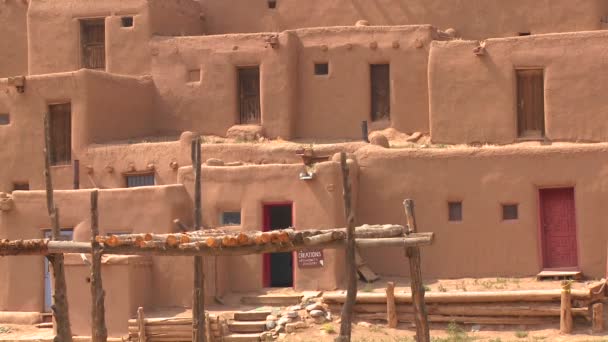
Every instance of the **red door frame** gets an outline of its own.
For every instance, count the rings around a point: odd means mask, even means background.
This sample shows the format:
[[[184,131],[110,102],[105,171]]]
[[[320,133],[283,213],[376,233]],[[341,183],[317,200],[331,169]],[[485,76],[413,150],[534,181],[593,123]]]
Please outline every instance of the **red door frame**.
[[[578,251],[580,247],[578,243],[578,225],[576,211],[576,189],[574,185],[567,185],[563,186],[537,187],[537,206],[538,218],[537,222],[538,226],[538,244],[539,248],[538,251],[539,259],[541,262],[541,270],[547,270],[551,268],[546,267],[547,262],[544,237],[543,220],[543,206],[541,193],[543,190],[560,189],[571,189],[573,198],[574,224],[575,226],[574,243],[576,247],[576,266],[572,267],[566,267],[569,269],[574,269],[579,270],[580,266],[579,254]]]
[[[292,213],[292,221],[291,225],[294,226],[295,218],[295,208],[292,202],[287,201],[283,202],[262,202],[263,222],[263,232],[270,231],[270,208],[278,206],[285,206],[290,205]],[[263,255],[263,287],[270,287],[270,274],[271,262],[270,255],[271,254],[267,253]],[[296,276],[295,271],[296,268],[294,263],[292,261],[292,281],[294,289]],[[295,251],[292,254],[292,260],[295,260]]]

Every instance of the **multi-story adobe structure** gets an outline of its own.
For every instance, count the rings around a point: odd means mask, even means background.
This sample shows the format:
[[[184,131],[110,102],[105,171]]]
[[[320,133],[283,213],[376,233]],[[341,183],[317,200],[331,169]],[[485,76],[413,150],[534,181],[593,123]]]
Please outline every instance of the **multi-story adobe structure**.
[[[403,223],[402,200],[407,197],[416,200],[419,227],[436,232],[436,244],[422,254],[425,277],[529,276],[548,268],[575,268],[590,277],[603,277],[606,263],[607,220],[602,210],[607,202],[608,103],[602,93],[608,82],[607,30],[608,3],[602,0],[462,0],[448,4],[440,0],[382,1],[212,0],[141,0],[118,1],[50,0],[3,0],[0,4],[0,189],[3,193],[0,217],[0,238],[40,238],[48,231],[43,172],[43,115],[50,114],[53,144],[53,176],[62,227],[76,240],[88,240],[89,189],[100,188],[101,233],[175,232],[174,218],[191,225],[193,181],[190,151],[193,132],[207,136],[202,148],[203,159],[214,159],[202,166],[203,219],[205,227],[229,226],[244,230],[270,229],[287,225],[302,229],[344,225],[339,164],[332,154],[348,151],[358,223]],[[193,258],[107,257],[103,265],[110,335],[126,333],[127,320],[138,306],[155,307],[190,305]],[[344,279],[343,254],[325,250],[322,268],[299,268],[291,254],[272,259],[259,256],[206,258],[206,292],[211,296],[256,290],[267,286],[293,286],[296,290],[340,288]],[[50,308],[48,274],[43,257],[0,259],[4,280],[0,285],[0,311],[42,313]],[[66,266],[74,332],[88,333],[88,266],[81,256],[68,256]],[[407,275],[407,262],[401,250],[361,251],[367,263],[381,275]],[[394,144],[390,149],[362,142],[360,125],[365,119],[372,131],[430,137],[431,143]],[[306,170],[296,151],[312,142],[315,154],[329,158]],[[74,190],[74,173],[80,184]],[[229,134],[237,140],[221,140]]]

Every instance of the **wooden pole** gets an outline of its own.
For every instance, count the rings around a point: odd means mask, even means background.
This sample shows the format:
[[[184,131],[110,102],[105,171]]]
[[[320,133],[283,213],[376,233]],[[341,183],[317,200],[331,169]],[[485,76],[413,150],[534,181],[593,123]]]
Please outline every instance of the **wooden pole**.
[[[137,342],[146,342],[146,327],[145,329],[146,323],[143,307],[139,307],[137,311],[137,320],[139,331],[138,335],[139,339],[139,341]]]
[[[392,282],[388,282],[386,290],[387,302],[387,319],[389,328],[396,328],[398,323],[397,316],[396,306],[394,292],[395,284]]]
[[[411,290],[415,314],[414,312],[416,327],[416,337],[418,342],[430,342],[430,336],[428,318],[424,299],[425,293],[423,285],[421,272],[420,249],[417,247],[409,247],[405,249],[409,260],[411,283]],[[405,199],[404,204],[409,234],[414,233],[418,230],[417,229],[414,212],[414,202],[410,199]]]
[[[206,337],[204,290],[204,281],[203,260],[203,256],[195,256],[194,261],[194,281],[192,321],[193,327],[193,342],[206,342]],[[202,226],[202,222],[201,187],[201,138],[197,135],[192,144],[192,162],[194,174],[194,224],[195,230],[201,230]]]
[[[346,259],[346,268],[348,277],[347,298],[342,310],[341,319],[340,334],[335,340],[338,342],[346,342],[351,340],[351,335],[353,311],[357,294],[357,269],[355,257],[355,216],[352,208],[351,197],[351,187],[349,179],[349,169],[347,164],[345,152],[341,152],[340,158],[340,162],[342,174],[343,192],[343,198],[347,230]]]
[[[73,163],[73,188],[75,189],[79,189],[80,187],[80,167],[79,160],[74,160]]]
[[[52,266],[54,283],[53,294],[53,303],[51,307],[53,312],[57,334],[55,340],[63,342],[72,342],[72,336],[70,324],[67,294],[67,287],[65,279],[64,258],[64,254],[49,255],[47,258]],[[52,240],[59,240],[61,235],[59,220],[59,211],[54,205],[52,178],[50,170],[52,153],[51,146],[50,118],[48,114],[44,115],[44,126],[45,142],[44,155],[45,167],[44,172],[46,189],[47,209],[52,226]]]
[[[571,295],[571,281],[563,281],[562,284],[561,300],[560,317],[560,333],[565,334],[571,334],[573,328]]]
[[[98,192],[96,189],[91,192],[91,246],[92,253],[91,270],[91,296],[92,300],[91,315],[92,342],[107,342],[107,330],[105,320],[105,292],[103,289],[101,271],[102,248],[95,238],[99,235],[98,220]]]
[[[603,304],[601,303],[597,303],[592,305],[592,332],[595,333],[600,333],[604,331],[603,309]]]

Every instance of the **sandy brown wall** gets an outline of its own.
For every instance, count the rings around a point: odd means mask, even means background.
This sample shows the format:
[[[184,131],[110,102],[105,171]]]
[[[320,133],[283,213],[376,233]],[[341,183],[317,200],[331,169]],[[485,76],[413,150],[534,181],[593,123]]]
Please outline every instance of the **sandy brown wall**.
[[[295,0],[277,0],[276,9],[268,9],[267,0],[200,0],[205,14],[205,30],[210,34],[269,31],[278,31],[297,28],[348,25],[353,25],[357,20],[366,19],[373,25],[397,25],[430,24],[445,29],[453,27],[466,39],[513,36],[521,32],[545,33],[550,32],[561,32],[600,29],[600,17],[608,15],[608,4],[601,0],[516,0],[512,1],[492,0],[459,0],[447,2],[440,0],[338,0],[334,1],[314,0],[305,1]]]
[[[27,41],[27,10],[28,6],[27,1],[17,0],[0,1],[0,31],[2,35],[2,39],[0,39],[0,78],[19,75],[26,75],[28,70],[27,65],[28,58]]]
[[[476,142],[509,143],[517,139],[517,106],[516,69],[532,67],[544,69],[544,84],[545,124],[546,136],[552,140],[583,141],[608,141],[608,103],[603,95],[608,78],[606,51],[602,48],[608,41],[608,32],[597,32],[573,33],[487,40],[485,44],[486,55],[477,56],[472,52],[478,42],[466,41],[433,42],[429,62],[430,115],[432,141],[439,143],[465,143]]]
[[[154,35],[175,36],[198,35],[203,34],[203,23],[201,19],[201,8],[200,3],[196,0],[148,0],[149,11],[151,27],[151,33]]]
[[[603,278],[606,267],[606,244],[608,236],[604,228],[608,222],[604,213],[608,198],[607,170],[604,163],[608,148],[603,144],[584,148],[544,147],[517,148],[511,147],[479,149],[395,150],[361,149],[356,154],[360,165],[358,215],[358,223],[405,223],[402,204],[405,197],[415,200],[417,225],[421,231],[433,231],[436,235],[435,244],[422,250],[423,275],[428,278],[455,277],[533,276],[541,270],[539,237],[538,188],[575,187],[575,200],[579,266],[584,274],[593,278]],[[401,249],[363,252],[363,256],[374,270],[386,275],[407,275],[409,270]],[[463,201],[463,221],[459,223],[448,222],[448,201]],[[502,222],[501,203],[519,204],[519,220]]]

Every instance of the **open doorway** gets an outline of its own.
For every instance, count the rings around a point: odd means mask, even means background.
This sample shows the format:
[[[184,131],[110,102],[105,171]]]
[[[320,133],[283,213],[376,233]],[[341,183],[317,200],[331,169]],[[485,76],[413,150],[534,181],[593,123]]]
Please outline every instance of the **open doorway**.
[[[286,253],[280,253],[264,254],[263,265],[264,287],[293,287],[293,255],[290,251]],[[264,231],[269,231],[288,228],[293,226],[293,218],[292,203],[284,203],[280,204],[265,204],[263,208],[264,220]]]

